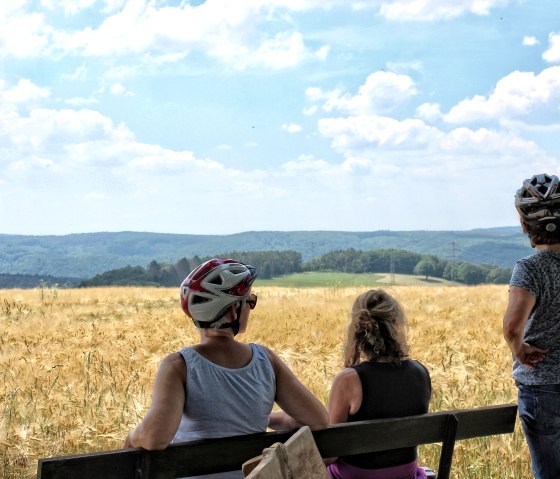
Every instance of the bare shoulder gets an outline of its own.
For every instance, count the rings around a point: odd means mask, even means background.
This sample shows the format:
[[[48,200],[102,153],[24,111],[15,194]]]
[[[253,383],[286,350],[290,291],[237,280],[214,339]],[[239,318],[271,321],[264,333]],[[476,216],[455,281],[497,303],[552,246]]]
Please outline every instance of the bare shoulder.
[[[357,372],[352,368],[346,368],[336,375],[332,383],[331,394],[336,395],[341,395],[347,397],[353,397],[359,392],[361,396],[361,383]]]
[[[359,382],[359,377],[355,369],[351,368],[346,368],[336,375],[333,382],[338,382],[342,384],[349,384],[353,383],[357,381]]]
[[[165,371],[171,375],[177,375],[181,377],[186,379],[187,369],[185,361],[182,355],[178,352],[173,352],[165,357],[161,362],[159,367],[160,371]]]
[[[357,372],[352,368],[346,368],[336,375],[333,381],[329,397],[329,411],[331,423],[345,422],[350,414],[354,414],[358,411],[361,405],[362,397],[362,386]]]
[[[269,360],[275,369],[280,365],[284,365],[284,363],[280,357],[269,348],[268,347],[261,344],[258,345],[265,351]]]

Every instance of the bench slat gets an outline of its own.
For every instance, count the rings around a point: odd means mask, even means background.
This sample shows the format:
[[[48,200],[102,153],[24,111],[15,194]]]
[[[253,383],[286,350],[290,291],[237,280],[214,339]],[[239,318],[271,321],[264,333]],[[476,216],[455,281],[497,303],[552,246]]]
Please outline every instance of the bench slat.
[[[166,479],[191,475],[215,473],[239,469],[244,461],[260,454],[262,450],[276,442],[285,442],[294,431],[284,431],[197,441],[170,445],[166,450],[146,452],[141,449],[134,449],[43,459],[39,461],[37,479],[64,479],[75,477],[87,477],[93,479],[133,479],[139,464],[143,463],[145,467],[142,479]],[[443,442],[446,436],[448,420],[451,414],[458,419],[457,440],[513,432],[517,409],[517,405],[502,405],[471,409],[433,413],[417,416],[340,424],[313,433],[317,446],[323,457],[329,457],[395,449],[425,444]]]

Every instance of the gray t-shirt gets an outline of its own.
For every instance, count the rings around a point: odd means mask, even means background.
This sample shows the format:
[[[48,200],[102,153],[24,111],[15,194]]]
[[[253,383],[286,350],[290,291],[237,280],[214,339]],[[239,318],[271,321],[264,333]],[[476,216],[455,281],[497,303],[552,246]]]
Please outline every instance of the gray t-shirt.
[[[518,382],[529,385],[560,384],[560,254],[545,250],[517,261],[509,285],[521,287],[535,296],[536,302],[525,328],[524,341],[535,346],[549,349],[544,360],[536,365],[535,369],[526,368],[515,359],[513,366],[513,378]]]

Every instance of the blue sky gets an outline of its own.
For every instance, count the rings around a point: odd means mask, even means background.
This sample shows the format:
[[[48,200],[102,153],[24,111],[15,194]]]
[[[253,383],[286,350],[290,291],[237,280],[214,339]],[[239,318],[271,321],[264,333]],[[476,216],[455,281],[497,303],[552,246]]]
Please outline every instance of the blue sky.
[[[544,172],[560,175],[560,17],[556,0],[153,0],[12,0],[0,2],[0,233],[40,235],[122,230],[202,234],[225,234],[255,230],[461,230],[518,224],[512,197],[524,178]]]

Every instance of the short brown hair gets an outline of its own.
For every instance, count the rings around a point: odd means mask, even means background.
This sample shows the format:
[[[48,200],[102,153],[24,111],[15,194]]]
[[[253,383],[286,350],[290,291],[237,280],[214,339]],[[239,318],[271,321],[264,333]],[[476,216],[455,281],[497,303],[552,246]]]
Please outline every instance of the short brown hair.
[[[528,236],[532,246],[541,245],[560,244],[560,224],[556,224],[555,222],[539,223],[532,225],[527,224],[524,220],[521,219],[523,230]],[[552,224],[556,227],[552,231],[549,231],[546,227]]]

